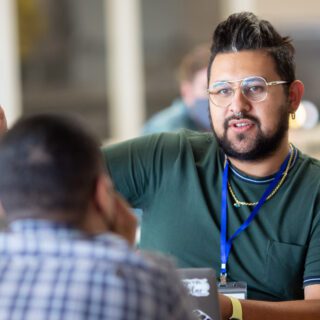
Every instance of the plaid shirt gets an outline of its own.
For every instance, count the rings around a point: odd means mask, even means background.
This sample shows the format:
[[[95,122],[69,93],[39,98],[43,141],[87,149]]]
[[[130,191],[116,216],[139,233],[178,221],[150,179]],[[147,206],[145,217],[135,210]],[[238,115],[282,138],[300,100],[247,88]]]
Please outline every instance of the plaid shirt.
[[[10,227],[10,232],[0,234],[0,320],[28,319],[32,320],[43,319],[47,320],[60,319],[94,319],[127,320],[144,319],[148,320],[157,319],[161,320],[178,319],[185,320],[193,318],[187,306],[189,302],[185,292],[170,263],[162,257],[143,257],[132,251],[124,240],[115,235],[109,234],[89,238],[79,231],[52,222],[36,220],[26,220],[13,222]]]

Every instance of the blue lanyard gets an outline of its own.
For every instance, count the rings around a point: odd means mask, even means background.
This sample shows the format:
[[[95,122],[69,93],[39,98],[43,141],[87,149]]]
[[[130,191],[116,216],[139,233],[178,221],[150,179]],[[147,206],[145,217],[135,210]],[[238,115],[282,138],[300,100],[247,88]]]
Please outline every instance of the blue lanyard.
[[[265,202],[267,198],[271,193],[277,185],[281,178],[283,174],[288,163],[292,150],[288,155],[274,178],[265,191],[257,204],[254,208],[250,215],[244,222],[235,232],[228,240],[227,237],[227,203],[228,187],[227,189],[228,181],[229,163],[227,159],[224,171],[222,185],[222,194],[221,217],[221,223],[220,244],[221,268],[220,275],[226,277],[227,273],[227,269],[226,268],[230,251],[231,249],[233,240],[243,231],[248,227],[251,222],[257,215],[261,207]]]

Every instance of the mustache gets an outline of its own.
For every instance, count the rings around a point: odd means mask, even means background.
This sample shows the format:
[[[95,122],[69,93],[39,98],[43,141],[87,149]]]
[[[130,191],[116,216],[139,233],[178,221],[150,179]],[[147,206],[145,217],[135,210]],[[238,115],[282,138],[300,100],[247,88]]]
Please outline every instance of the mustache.
[[[224,122],[224,129],[227,130],[229,126],[229,122],[232,120],[246,119],[249,120],[255,124],[259,127],[260,127],[260,120],[255,117],[247,114],[243,114],[243,115],[239,117],[239,116],[232,115],[232,116],[226,118]]]

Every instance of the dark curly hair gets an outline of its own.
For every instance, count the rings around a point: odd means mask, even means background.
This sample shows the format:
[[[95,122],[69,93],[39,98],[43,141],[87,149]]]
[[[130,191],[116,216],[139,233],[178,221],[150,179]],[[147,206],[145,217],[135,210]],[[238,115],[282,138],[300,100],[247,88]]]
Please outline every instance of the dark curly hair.
[[[104,169],[98,141],[74,118],[57,115],[44,115],[36,115],[20,119],[0,140],[0,170],[1,174],[0,185],[0,198],[9,220],[22,217],[22,214],[33,212],[56,212],[63,211],[69,213],[67,219],[76,221],[87,208],[92,197],[97,177]],[[15,213],[21,216],[14,217]]]
[[[274,60],[276,69],[282,80],[288,81],[289,84],[295,80],[295,69],[294,54],[295,50],[289,37],[282,37],[268,21],[264,20],[259,20],[257,16],[250,12],[242,12],[230,15],[227,19],[219,24],[215,30],[213,36],[211,50],[211,54],[208,67],[208,82],[210,78],[211,67],[216,55],[220,53],[235,52],[246,50],[263,50],[269,54]]]

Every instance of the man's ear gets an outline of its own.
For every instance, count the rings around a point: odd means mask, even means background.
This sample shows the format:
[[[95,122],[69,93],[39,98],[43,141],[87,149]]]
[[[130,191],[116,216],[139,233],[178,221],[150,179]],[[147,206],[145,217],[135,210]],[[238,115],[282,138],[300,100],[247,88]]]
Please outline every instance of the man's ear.
[[[95,190],[94,195],[94,199],[93,199],[96,210],[100,213],[106,214],[108,215],[112,215],[113,211],[112,206],[113,208],[113,198],[111,193],[110,190],[112,190],[112,185],[110,179],[104,174],[100,174],[97,179],[96,182]]]
[[[117,192],[113,190],[112,184],[110,179],[104,175],[102,175],[97,178],[95,195],[94,199],[96,215],[103,217],[102,221],[103,220],[108,230],[113,232],[123,237],[132,245],[134,244],[137,224],[136,218],[133,214],[129,208],[129,206],[126,202]]]
[[[297,110],[301,102],[304,91],[304,87],[303,83],[299,80],[296,80],[292,82],[289,88],[289,101],[290,105],[289,110],[290,113],[295,113]]]
[[[137,219],[129,207],[126,201],[117,193],[115,193],[115,209],[116,211],[114,223],[115,228],[114,231],[118,234],[124,238],[132,245],[134,245],[136,237]]]
[[[95,184],[94,189],[84,224],[85,227],[88,232],[94,234],[102,233],[108,231],[113,231],[114,227],[114,205],[114,196],[112,190],[112,186],[110,181],[108,177],[104,174],[100,174],[97,178]]]

